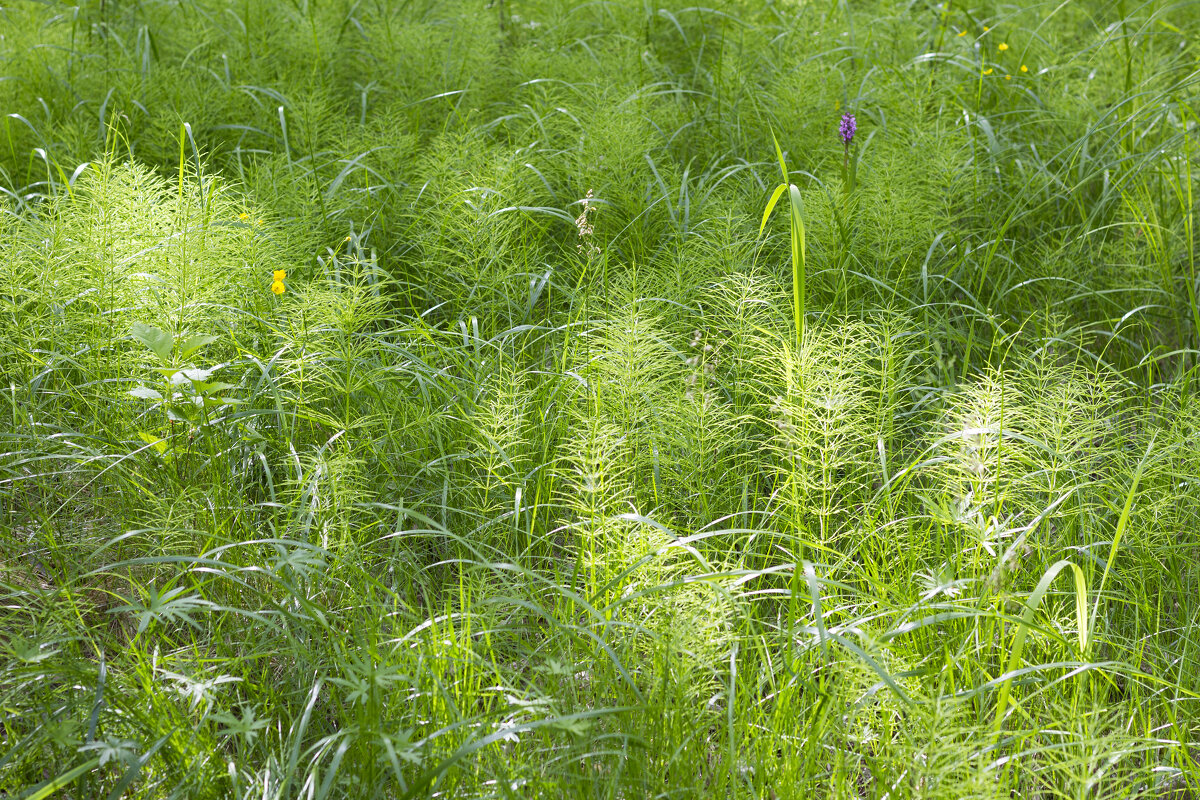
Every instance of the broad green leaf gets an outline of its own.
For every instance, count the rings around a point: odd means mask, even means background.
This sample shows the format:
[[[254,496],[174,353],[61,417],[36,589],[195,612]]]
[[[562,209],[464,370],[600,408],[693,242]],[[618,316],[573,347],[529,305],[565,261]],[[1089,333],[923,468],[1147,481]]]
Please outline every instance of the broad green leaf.
[[[794,184],[789,184],[791,250],[793,271],[793,311],[796,336],[796,350],[800,351],[804,325],[804,317],[806,309],[806,271],[805,232],[803,218],[803,201],[798,187]]]
[[[177,371],[177,373],[171,376],[172,383],[177,384],[183,384],[185,381],[190,382],[194,385],[204,382],[216,371],[216,368],[205,369],[197,368],[188,368]]]
[[[211,382],[194,380],[193,385],[196,391],[206,394],[212,394],[230,389],[235,388],[234,384],[218,381]]]
[[[775,150],[781,168],[783,183],[788,184],[788,172],[783,154],[777,139],[772,128],[771,132]]]
[[[779,199],[789,186],[785,183],[778,186],[774,191],[764,211],[760,225],[759,236],[761,237],[768,219]]]
[[[197,421],[197,416],[193,408],[186,405],[181,404],[167,410],[168,419],[173,422],[181,424],[191,424]]]
[[[201,334],[196,334],[188,337],[179,343],[180,359],[187,359],[194,353],[216,340],[218,337],[213,335]]]
[[[167,448],[167,444],[164,438],[153,436],[155,435],[143,431],[139,433],[139,438],[152,446],[157,452],[161,454],[165,452]]]
[[[139,398],[149,400],[162,400],[162,394],[156,390],[142,385],[128,391],[130,395]]]
[[[131,330],[132,336],[140,341],[155,353],[163,363],[170,363],[174,339],[170,333],[143,323],[133,323]]]

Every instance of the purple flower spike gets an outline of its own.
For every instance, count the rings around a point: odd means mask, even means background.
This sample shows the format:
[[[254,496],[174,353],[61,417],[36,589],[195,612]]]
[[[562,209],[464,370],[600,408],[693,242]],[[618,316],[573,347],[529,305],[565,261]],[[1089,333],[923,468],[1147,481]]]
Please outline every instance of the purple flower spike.
[[[850,113],[846,113],[842,116],[839,128],[840,135],[845,145],[849,145],[856,132],[856,119],[854,115]]]

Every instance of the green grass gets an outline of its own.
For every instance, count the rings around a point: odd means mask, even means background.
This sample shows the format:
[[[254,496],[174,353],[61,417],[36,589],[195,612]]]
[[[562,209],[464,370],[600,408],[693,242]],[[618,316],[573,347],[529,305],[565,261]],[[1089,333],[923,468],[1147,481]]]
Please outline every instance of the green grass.
[[[366,798],[1185,798],[1200,790],[1200,485],[1200,310],[1196,258],[1198,6],[1163,2],[996,5],[720,1],[710,4],[528,0],[154,0],[65,4],[20,0],[0,11],[0,796],[27,798]],[[837,121],[848,110],[859,120],[847,167]]]

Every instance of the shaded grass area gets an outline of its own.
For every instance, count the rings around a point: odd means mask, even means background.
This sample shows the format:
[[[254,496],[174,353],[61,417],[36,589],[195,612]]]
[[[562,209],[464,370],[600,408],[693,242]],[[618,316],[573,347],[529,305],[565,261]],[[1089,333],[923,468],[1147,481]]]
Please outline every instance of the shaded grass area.
[[[26,797],[948,797],[1186,797],[1197,787],[1199,434],[1195,213],[1197,7],[1185,4],[717,3],[709,7],[628,2],[155,2],[15,5],[0,10],[0,211],[0,791]],[[800,224],[761,217],[781,174]],[[857,115],[848,186],[838,118]]]

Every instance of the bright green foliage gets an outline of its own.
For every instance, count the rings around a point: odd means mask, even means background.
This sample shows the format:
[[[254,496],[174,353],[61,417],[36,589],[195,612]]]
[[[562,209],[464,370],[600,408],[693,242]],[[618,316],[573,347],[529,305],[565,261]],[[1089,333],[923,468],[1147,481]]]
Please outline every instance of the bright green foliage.
[[[0,10],[0,781],[0,795],[29,798],[992,798],[1187,798],[1200,791],[1200,648],[1193,636],[1200,610],[1200,311],[1196,256],[1197,6],[1093,1],[1012,6],[728,0],[708,4],[539,0],[153,0],[67,4],[18,0]],[[836,133],[847,111],[859,125],[849,150]]]

